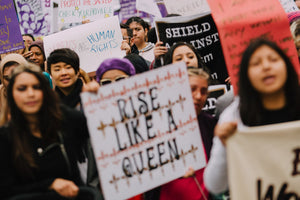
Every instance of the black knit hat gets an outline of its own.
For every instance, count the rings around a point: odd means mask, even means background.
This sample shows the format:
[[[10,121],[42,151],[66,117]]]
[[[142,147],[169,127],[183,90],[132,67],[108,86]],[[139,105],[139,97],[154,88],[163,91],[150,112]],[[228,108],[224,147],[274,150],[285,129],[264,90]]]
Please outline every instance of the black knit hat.
[[[76,74],[77,73],[78,73],[80,65],[79,57],[77,53],[74,51],[68,48],[60,48],[62,49],[57,49],[51,52],[48,58],[47,59],[47,69],[50,73],[51,71],[51,65],[59,62],[63,62],[70,65],[74,68]]]

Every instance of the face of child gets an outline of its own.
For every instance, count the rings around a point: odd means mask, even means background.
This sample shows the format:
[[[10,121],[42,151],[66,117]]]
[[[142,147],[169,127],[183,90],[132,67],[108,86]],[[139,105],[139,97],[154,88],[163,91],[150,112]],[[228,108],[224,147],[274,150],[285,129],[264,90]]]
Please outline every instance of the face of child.
[[[251,57],[249,63],[248,71],[248,75],[250,82],[256,91],[263,95],[267,95],[274,94],[280,92],[284,92],[284,86],[287,79],[287,74],[286,65],[282,57],[274,50],[267,45],[263,45],[256,50]]]
[[[20,74],[15,78],[15,82],[12,89],[13,90],[12,92],[14,100],[17,106],[24,114],[25,115],[35,115],[39,112],[41,107],[42,107],[43,101],[43,92],[41,88],[39,80],[32,74],[25,72],[24,72]]]
[[[198,68],[198,60],[196,55],[188,46],[184,45],[183,45],[176,48],[173,53],[172,59],[172,63],[176,63],[182,61],[184,61],[186,63],[187,67],[194,67]]]
[[[141,46],[146,42],[145,39],[147,34],[147,30],[143,28],[144,27],[140,24],[136,22],[132,22],[129,26],[133,31],[133,39],[134,45],[135,43],[137,47]]]

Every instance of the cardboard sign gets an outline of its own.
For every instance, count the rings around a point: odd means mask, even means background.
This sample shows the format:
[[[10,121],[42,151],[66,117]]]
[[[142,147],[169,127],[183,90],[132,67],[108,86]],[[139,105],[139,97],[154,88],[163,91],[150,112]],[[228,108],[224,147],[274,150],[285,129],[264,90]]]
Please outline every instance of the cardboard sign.
[[[269,0],[262,1],[254,0],[245,0],[241,1],[237,0],[232,1],[230,0],[208,0],[208,2],[212,11],[213,18],[217,25],[226,63],[233,87],[237,94],[237,87],[239,67],[240,61],[244,50],[248,46],[252,39],[259,37],[264,37],[276,42],[287,54],[293,63],[300,78],[300,71],[298,57],[293,39],[290,32],[288,18],[279,1]]]
[[[46,2],[38,0],[30,0],[32,1],[24,0],[15,0],[16,8],[17,8],[20,25],[21,31],[22,33],[26,33],[34,35],[36,37],[40,36],[47,35],[50,30],[50,26],[51,20],[47,15],[47,13],[44,13],[43,10],[44,5],[41,4]],[[49,4],[49,1],[45,3]],[[45,20],[48,19],[49,21]]]
[[[161,185],[182,176],[190,165],[196,170],[202,168],[206,165],[205,155],[191,93],[185,64],[181,62],[144,73],[100,88],[97,94],[83,93],[81,97],[88,126],[104,195],[106,200],[117,199],[126,199]]]
[[[227,147],[230,192],[231,200],[251,200],[255,199],[259,200],[296,199],[300,199],[300,193],[299,187],[300,183],[300,147],[299,143],[300,139],[300,121],[292,122],[251,128],[238,132],[228,140]]]
[[[44,43],[46,58],[54,50],[60,48],[69,48],[75,51],[79,55],[80,59],[80,67],[87,72],[91,72],[96,71],[102,61],[108,58],[116,57],[117,58],[121,58],[125,56],[125,52],[121,51],[120,47],[123,40],[118,18],[117,16],[104,19],[74,27],[45,37],[44,39]]]
[[[0,3],[0,54],[24,48],[24,45],[21,33],[19,27],[17,16],[16,14],[13,0],[1,0]]]
[[[57,23],[68,23],[81,22],[88,19],[92,21],[98,20],[99,19],[113,16],[113,4],[112,0],[76,0],[72,1],[68,0],[61,0],[59,1],[58,12],[58,18],[59,22]]]
[[[157,33],[159,40],[163,42],[168,47],[170,47],[176,43],[181,41],[189,43],[193,45],[199,52],[204,62],[208,67],[210,69],[212,78],[219,81],[221,84],[225,83],[225,79],[229,77],[228,76],[226,68],[222,50],[221,45],[219,38],[217,29],[211,16],[208,12],[206,14],[190,16],[182,17],[183,16],[158,19],[155,20],[155,24]]]
[[[201,13],[210,12],[210,10],[209,5],[208,5],[206,0],[192,0],[176,1],[176,3],[174,3],[174,0],[165,0],[163,1],[168,13],[171,14],[179,14],[182,16],[186,16],[193,15]]]

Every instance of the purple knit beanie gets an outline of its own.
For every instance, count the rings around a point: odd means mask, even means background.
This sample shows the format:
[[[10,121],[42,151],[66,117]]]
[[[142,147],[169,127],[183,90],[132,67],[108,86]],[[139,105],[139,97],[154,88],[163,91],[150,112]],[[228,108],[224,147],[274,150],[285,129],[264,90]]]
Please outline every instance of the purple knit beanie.
[[[290,24],[291,24],[295,21],[300,18],[300,11],[295,11],[287,13],[288,19]]]
[[[131,62],[127,59],[123,58],[122,59],[118,58],[110,58],[112,59],[107,59],[102,62],[98,68],[96,72],[96,79],[98,83],[101,79],[104,73],[107,71],[115,69],[120,70],[124,72],[128,75],[131,76],[136,74],[135,69]]]
[[[45,55],[43,41],[41,40],[35,40],[37,41],[33,41],[29,47],[29,51],[30,51],[32,47],[36,46],[36,47],[40,48],[40,49],[46,59]]]

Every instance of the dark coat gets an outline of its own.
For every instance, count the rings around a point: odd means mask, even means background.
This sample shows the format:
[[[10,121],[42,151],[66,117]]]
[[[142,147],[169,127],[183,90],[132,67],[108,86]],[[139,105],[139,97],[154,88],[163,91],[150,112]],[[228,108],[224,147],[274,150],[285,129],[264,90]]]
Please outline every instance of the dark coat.
[[[33,157],[37,166],[37,168],[33,170],[33,176],[29,178],[24,176],[17,171],[13,163],[12,154],[13,145],[12,144],[11,130],[10,126],[0,127],[0,154],[1,158],[0,173],[0,199],[2,199],[16,195],[29,193],[42,192],[49,192],[49,187],[56,178],[61,178],[71,180],[77,184],[78,186],[83,185],[77,165],[78,160],[83,160],[82,146],[88,135],[85,116],[80,112],[66,107],[62,107],[63,118],[62,125],[62,130],[55,134],[63,136],[58,141],[50,144],[47,144],[40,138],[35,137],[30,134],[29,139]],[[63,149],[61,144],[63,144],[66,154],[63,153]]]

